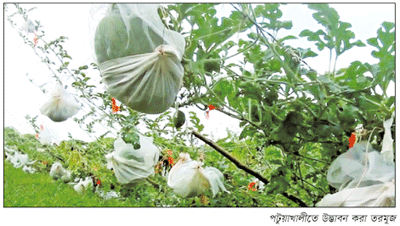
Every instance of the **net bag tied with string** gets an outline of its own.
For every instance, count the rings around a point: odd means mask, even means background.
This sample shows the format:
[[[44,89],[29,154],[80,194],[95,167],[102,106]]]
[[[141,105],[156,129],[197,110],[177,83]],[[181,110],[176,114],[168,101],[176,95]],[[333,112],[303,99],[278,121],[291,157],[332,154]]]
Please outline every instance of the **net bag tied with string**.
[[[185,153],[180,153],[180,159],[177,164],[173,167],[169,173],[168,178],[168,186],[174,189],[175,193],[183,197],[194,197],[199,195],[203,195],[210,191],[211,191],[213,197],[218,193],[220,189],[224,191],[229,193],[226,189],[223,183],[223,174],[217,169],[213,167],[207,167],[203,168],[201,162],[195,161],[190,158],[189,154]]]
[[[386,206],[391,203],[392,199],[394,202],[394,166],[393,162],[391,163],[384,162],[382,156],[379,152],[372,148],[370,144],[368,146],[368,155],[366,151],[367,142],[355,143],[354,147],[341,155],[333,162],[329,168],[327,178],[330,185],[338,189],[338,193],[326,195],[316,206]]]
[[[395,181],[394,174],[395,174],[393,158],[387,157],[388,153],[393,153],[393,149],[389,126],[387,121],[384,122],[385,131],[381,154],[370,146],[372,145],[366,141],[362,141],[356,144],[345,153],[341,154],[336,160],[334,160],[328,170],[327,179],[330,185],[336,188],[338,192],[334,194],[327,194],[316,206],[394,206],[394,201],[395,197],[394,192]]]
[[[153,137],[146,137],[139,134],[140,149],[134,149],[132,144],[128,144],[123,141],[120,137],[114,141],[114,152],[106,155],[105,157],[107,161],[107,167],[113,170],[118,182],[122,184],[127,184],[139,179],[145,178],[153,174],[154,174],[154,167],[158,161],[159,155],[159,151],[157,147],[153,144]]]
[[[41,106],[39,110],[44,115],[45,115],[55,122],[61,122],[66,120],[74,115],[79,111],[81,107],[78,102],[65,88],[60,85],[57,85],[51,94],[50,99]]]
[[[183,36],[177,32],[167,29],[162,22],[157,11],[159,5],[153,4],[112,4],[108,9],[104,17],[97,26],[94,38],[94,46],[96,58],[104,82],[107,86],[107,92],[112,96],[131,108],[137,111],[150,114],[157,114],[165,111],[172,106],[178,92],[182,85],[182,79],[184,71],[181,62],[185,46],[185,41]]]

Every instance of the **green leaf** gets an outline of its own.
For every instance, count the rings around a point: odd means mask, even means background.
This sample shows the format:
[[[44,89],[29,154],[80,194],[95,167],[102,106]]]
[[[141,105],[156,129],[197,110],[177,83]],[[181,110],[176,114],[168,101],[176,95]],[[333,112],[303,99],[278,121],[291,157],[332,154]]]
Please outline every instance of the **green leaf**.
[[[279,39],[278,42],[282,43],[284,41],[288,40],[297,39],[297,37],[292,35],[288,35],[284,37]]]
[[[318,11],[318,12],[313,14],[314,19],[315,19],[322,25],[328,28],[329,29],[335,28],[339,20],[339,16],[336,10],[332,8],[329,7],[328,4],[310,4],[307,6],[311,9]]]
[[[355,46],[362,47],[366,46],[362,41],[358,40],[354,43]]]
[[[318,54],[314,52],[309,48],[305,49],[299,47],[298,49],[297,47],[297,51],[299,51],[301,58],[304,59],[311,57],[315,57],[319,55]]]
[[[298,35],[301,37],[307,37],[307,40],[312,41],[316,41],[315,45],[317,46],[320,51],[324,49],[326,47],[331,48],[326,43],[322,41],[320,37],[321,35],[326,37],[326,33],[321,30],[319,30],[315,32],[313,32],[307,29],[305,29]]]
[[[86,65],[84,65],[80,67],[79,66],[78,70],[84,70],[88,69],[88,66]]]
[[[246,125],[242,131],[239,136],[239,140],[243,139],[247,137],[251,137],[257,132],[257,128],[256,130],[253,126],[250,125]]]
[[[376,38],[369,38],[371,39],[367,39],[367,43],[375,47],[379,48],[378,39]]]
[[[268,62],[269,66],[270,64],[270,70],[274,72],[280,72],[281,66],[282,68],[282,64],[281,60],[277,59],[273,58],[275,59],[273,59],[269,61]]]
[[[247,124],[249,123],[246,121],[242,121],[239,123],[239,127],[242,127],[246,125]]]
[[[393,96],[392,96],[388,98],[385,102],[386,107],[391,108],[395,101],[395,97]]]
[[[233,87],[230,81],[224,80],[219,80],[217,84],[213,87],[213,91],[222,99],[223,99],[234,91]]]

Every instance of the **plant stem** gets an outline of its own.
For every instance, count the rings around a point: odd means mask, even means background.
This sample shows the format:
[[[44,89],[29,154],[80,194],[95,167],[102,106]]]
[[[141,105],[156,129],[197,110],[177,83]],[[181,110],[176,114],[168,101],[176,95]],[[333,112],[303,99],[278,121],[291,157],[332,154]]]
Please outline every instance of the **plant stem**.
[[[332,54],[332,49],[330,49],[329,61],[329,65],[328,72],[330,72],[331,68]]]
[[[337,60],[338,59],[338,55],[336,55],[334,63],[332,75],[336,74],[335,73]]]
[[[218,145],[212,141],[203,136],[197,132],[193,130],[191,133],[198,138],[210,146],[221,154],[233,163],[240,169],[241,169],[260,180],[261,181],[266,185],[270,182],[269,181],[257,172],[249,168],[243,164],[238,160]],[[283,196],[289,199],[297,204],[302,207],[308,207],[306,206],[308,205],[298,198],[285,192],[281,192]]]
[[[146,180],[156,188],[159,189],[160,187],[160,185],[154,181],[149,178],[146,178]]]
[[[212,141],[206,138],[197,132],[196,131],[192,131],[191,133],[198,138],[213,148],[225,157],[235,164],[238,168],[243,170],[248,173],[254,176],[264,183],[264,184],[268,184],[269,182],[267,179],[262,176],[257,172],[254,171],[243,164],[238,160],[222,148],[218,145]]]

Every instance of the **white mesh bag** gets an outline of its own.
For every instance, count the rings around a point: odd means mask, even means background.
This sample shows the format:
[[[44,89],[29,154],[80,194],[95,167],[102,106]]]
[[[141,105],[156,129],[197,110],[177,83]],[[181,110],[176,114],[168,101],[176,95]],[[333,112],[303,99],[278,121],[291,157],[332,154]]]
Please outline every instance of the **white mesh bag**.
[[[36,170],[37,169],[35,169],[30,166],[24,165],[22,169],[23,171],[29,173],[33,174]]]
[[[384,131],[384,136],[382,142],[382,148],[381,153],[384,161],[387,162],[393,162],[394,159],[393,142],[391,131],[391,127],[393,122],[394,116],[395,114],[393,113],[392,117],[389,119],[383,122]]]
[[[327,177],[329,183],[334,187],[338,189],[338,193],[326,195],[316,206],[394,206],[395,194],[394,166],[393,157],[393,150],[391,134],[390,127],[394,119],[392,118],[384,122],[385,131],[381,153],[374,150],[368,142],[364,141],[357,143],[345,153],[339,156],[330,166]]]
[[[66,120],[76,114],[80,110],[81,106],[77,101],[71,94],[67,92],[67,90],[60,85],[57,85],[51,94],[50,99],[41,106],[39,110],[44,115],[48,116],[52,121],[57,122],[61,122]]]
[[[60,143],[60,139],[58,134],[57,131],[52,128],[48,125],[40,125],[40,133],[38,134],[38,138],[41,144],[46,144],[48,145],[54,143],[58,144]]]
[[[22,27],[22,30],[26,32],[27,34],[32,33],[35,31],[35,26],[31,20],[27,20],[29,21],[26,21]]]
[[[7,157],[14,166],[15,168],[19,168],[28,165],[28,166],[33,164],[36,161],[31,161],[28,156],[27,154],[22,154],[17,151],[15,151],[13,155],[8,155],[8,157]]]
[[[159,156],[159,151],[157,147],[153,144],[153,137],[146,137],[139,134],[140,140],[140,149],[134,149],[132,144],[127,144],[119,137],[114,143],[114,149],[115,151],[105,156],[107,163],[108,168],[113,169],[116,177],[119,183],[124,184],[130,183],[136,180],[148,177],[154,173],[154,167],[158,160]]]
[[[356,188],[348,188],[334,194],[329,194],[324,197],[316,206],[326,206],[330,207],[337,206],[343,206],[364,207],[368,206],[375,207],[381,206],[384,207],[394,206],[395,200],[394,192],[395,188],[394,180],[385,183],[381,183],[369,186]]]
[[[379,183],[384,183],[389,181],[394,178],[394,162],[384,162],[382,156],[379,152],[372,148],[370,144],[368,146],[368,152],[366,153],[367,141],[362,141],[364,142],[357,143],[345,153],[341,154],[336,160],[334,160],[328,170],[327,178],[329,183],[340,191],[345,188],[353,188],[357,186],[361,187]]]
[[[183,197],[192,197],[204,194],[211,190],[213,197],[218,193],[220,189],[229,193],[226,189],[223,184],[223,175],[218,169],[211,167],[202,168],[202,163],[195,161],[191,160],[189,154],[185,153],[180,153],[180,159],[177,164],[173,167],[169,173],[168,178],[168,186],[174,189],[175,193]]]
[[[107,86],[107,91],[114,97],[126,105],[133,109],[144,113],[155,114],[161,113],[172,106],[178,92],[182,85],[183,67],[180,62],[184,53],[185,41],[183,36],[177,32],[167,29],[163,24],[157,12],[158,5],[154,4],[111,4],[108,9],[104,17],[99,23],[96,30],[94,38],[94,46],[97,61],[104,81]]]
[[[213,197],[218,193],[220,189],[225,192],[229,193],[231,192],[227,191],[223,183],[224,176],[223,175],[219,170],[213,167],[208,167],[207,165],[204,170],[206,177],[208,178],[210,183],[213,196]]]
[[[6,159],[10,161],[10,163],[13,158],[16,151],[15,150],[5,146],[4,148],[5,154]]]
[[[106,192],[104,190],[96,189],[96,193],[99,194],[100,197],[106,200],[108,200],[114,198],[119,198],[120,196],[121,195],[113,190]]]
[[[76,193],[82,194],[89,188],[93,187],[93,182],[91,177],[86,177],[85,180],[82,180],[82,178],[80,178],[78,183],[75,185],[74,186],[74,190],[78,192]]]
[[[4,151],[5,149],[6,154],[13,155],[15,152],[15,150],[6,146],[4,146]]]
[[[55,180],[61,179],[65,184],[66,183],[70,181],[71,181],[71,172],[63,168],[60,162],[55,162],[52,166],[50,172],[50,176]]]

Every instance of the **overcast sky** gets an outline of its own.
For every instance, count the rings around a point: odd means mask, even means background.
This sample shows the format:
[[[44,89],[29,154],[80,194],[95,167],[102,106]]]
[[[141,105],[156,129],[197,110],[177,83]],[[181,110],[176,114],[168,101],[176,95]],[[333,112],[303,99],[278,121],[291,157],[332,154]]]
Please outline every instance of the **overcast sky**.
[[[39,115],[38,122],[45,124],[57,130],[61,139],[67,139],[67,132],[83,140],[91,140],[88,136],[80,130],[76,123],[71,118],[65,122],[55,123],[39,113],[39,107],[47,100],[47,96],[42,93],[37,87],[28,81],[26,74],[38,84],[48,83],[45,88],[51,90],[55,82],[50,78],[51,74],[44,64],[37,58],[30,47],[26,46],[16,32],[6,20],[5,25],[5,98],[5,126],[12,126],[16,128],[22,133],[33,133],[33,129],[26,122],[25,115],[35,116]],[[29,14],[31,20],[37,20],[41,22],[46,32],[45,40],[50,41],[62,35],[70,39],[63,45],[73,59],[70,68],[75,68],[79,66],[93,62],[93,57],[89,32],[88,20],[91,4],[39,4],[33,5],[21,4],[23,8],[38,7]],[[377,30],[383,21],[389,21],[394,22],[394,4],[330,4],[338,11],[341,20],[352,24],[351,30],[356,34],[356,38],[366,43],[367,38],[375,37]],[[280,7],[283,12],[282,20],[292,20],[293,28],[289,31],[279,30],[279,37],[291,34],[297,36],[304,29],[315,31],[322,28],[312,17],[313,10],[308,9],[306,5],[296,4],[289,4]],[[215,111],[210,112],[210,119],[206,120],[202,112],[198,111],[198,117],[202,119],[206,133],[212,133],[217,137],[224,137],[226,128],[238,130],[238,121],[227,120],[227,116]],[[361,48],[355,47],[339,58],[337,68],[346,67],[351,62],[357,60],[363,62],[378,63],[370,54],[373,48],[368,46]],[[322,73],[328,70],[329,55],[326,49],[315,58],[305,60],[311,67]],[[314,44],[309,42],[304,38],[285,43],[298,47],[307,48],[309,47],[318,52]],[[222,16],[231,9],[231,5],[223,5],[219,8]],[[394,87],[391,85],[392,93],[394,96]],[[81,116],[85,112],[81,112],[76,116]]]

